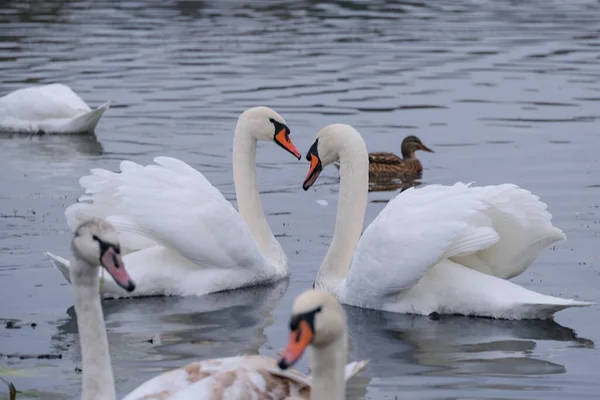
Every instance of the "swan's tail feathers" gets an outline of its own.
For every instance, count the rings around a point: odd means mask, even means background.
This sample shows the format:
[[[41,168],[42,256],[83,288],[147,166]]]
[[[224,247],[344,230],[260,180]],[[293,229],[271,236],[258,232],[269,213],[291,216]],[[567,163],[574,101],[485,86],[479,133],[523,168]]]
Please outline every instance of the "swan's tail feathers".
[[[548,319],[553,317],[556,312],[572,307],[584,307],[593,305],[596,303],[568,299],[564,299],[553,297],[551,297],[552,301],[545,303],[523,303],[520,308],[515,308],[515,310],[519,309],[519,317],[513,319]]]
[[[344,377],[345,381],[347,381],[367,366],[368,362],[368,360],[361,360],[363,361],[358,361],[352,362],[347,364],[344,371]]]
[[[46,252],[45,255],[50,259],[53,264],[61,273],[67,281],[67,282],[71,283],[70,278],[70,262],[67,260],[59,256],[57,256],[49,252]]]
[[[94,132],[95,129],[100,119],[104,113],[110,106],[110,101],[108,101],[103,104],[95,109],[78,116],[67,123],[63,130],[67,132],[77,133]]]

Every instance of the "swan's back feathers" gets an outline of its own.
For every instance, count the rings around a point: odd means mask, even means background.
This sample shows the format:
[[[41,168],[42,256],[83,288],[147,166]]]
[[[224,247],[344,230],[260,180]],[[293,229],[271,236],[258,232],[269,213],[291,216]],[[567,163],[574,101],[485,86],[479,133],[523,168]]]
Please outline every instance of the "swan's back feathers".
[[[31,121],[40,121],[50,119],[61,119],[70,118],[77,114],[90,111],[89,106],[76,94],[68,86],[61,84],[52,84],[23,88],[10,93],[0,99],[0,107],[5,110],[4,112],[17,119]]]
[[[310,391],[310,382],[308,378],[297,371],[279,371],[275,360],[267,357],[259,356],[242,356],[219,359],[199,361],[178,369],[167,372],[149,380],[127,395],[123,400],[137,400],[153,398],[185,399],[211,399],[236,398],[259,399],[308,398]],[[278,372],[274,374],[269,371]]]
[[[59,133],[70,134],[94,131],[97,124],[104,113],[110,107],[110,102],[105,103],[93,110],[76,94],[67,86],[60,84],[50,84],[23,88],[10,93],[0,99],[0,130],[5,131],[25,133],[36,133],[40,131],[47,133]]]
[[[453,258],[456,262],[504,279],[509,279],[522,273],[545,248],[565,239],[564,233],[558,228],[552,225],[552,215],[546,210],[547,205],[530,192],[512,184],[504,184],[495,186],[474,187],[470,190],[481,194],[488,207],[485,213],[491,220],[493,229],[497,232],[500,238],[497,244],[470,256]]]
[[[136,400],[160,398],[185,400],[208,399],[220,400],[229,398],[234,399],[242,398],[251,400],[274,399],[309,399],[311,387],[312,378],[305,375],[294,369],[282,370],[278,368],[276,360],[255,354],[254,356],[242,356],[200,361],[162,374],[145,382],[122,400]],[[345,368],[345,380],[347,381],[367,365],[367,361],[358,361],[347,364]]]
[[[364,232],[357,247],[347,279],[347,291],[355,298],[370,298],[374,292],[382,298],[410,288],[434,265],[441,259],[452,255],[472,253],[490,246],[498,241],[498,236],[490,226],[483,212],[487,206],[479,193],[469,190],[467,185],[459,183],[452,186],[433,185],[420,189],[411,188],[401,193],[391,200]],[[486,222],[477,227],[468,222],[476,220]]]

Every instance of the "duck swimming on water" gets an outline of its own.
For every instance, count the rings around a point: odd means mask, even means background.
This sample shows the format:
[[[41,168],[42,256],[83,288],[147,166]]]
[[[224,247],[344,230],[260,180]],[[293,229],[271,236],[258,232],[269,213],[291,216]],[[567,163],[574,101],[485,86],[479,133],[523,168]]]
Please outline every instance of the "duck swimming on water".
[[[415,155],[416,151],[421,150],[433,153],[435,152],[423,144],[418,137],[412,135],[406,137],[402,142],[401,148],[402,158],[390,152],[375,152],[369,153],[369,176],[370,180],[379,180],[400,179],[405,181],[410,180],[420,179],[422,175],[422,165]],[[339,162],[334,164],[339,171]]]

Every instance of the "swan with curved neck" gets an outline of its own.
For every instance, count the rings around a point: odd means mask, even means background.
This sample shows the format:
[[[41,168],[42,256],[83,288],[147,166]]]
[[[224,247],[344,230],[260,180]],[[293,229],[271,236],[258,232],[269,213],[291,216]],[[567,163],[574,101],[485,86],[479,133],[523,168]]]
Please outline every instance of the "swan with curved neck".
[[[302,187],[306,190],[312,186],[325,166],[339,160],[340,166],[339,200],[333,239],[316,277],[315,287],[331,292],[343,303],[360,307],[412,314],[459,314],[511,319],[549,318],[556,312],[568,307],[591,305],[588,303],[539,294],[512,283],[507,280],[522,273],[535,259],[543,249],[565,238],[561,230],[553,226],[545,204],[529,192],[511,184],[475,188],[461,183],[451,186],[431,185],[421,189],[408,189],[392,199],[371,224],[361,233],[367,202],[369,161],[366,146],[360,134],[349,125],[336,124],[323,127],[306,156],[311,166]]]
[[[86,193],[79,202],[68,207],[65,212],[68,225],[73,230],[80,222],[92,217],[106,218],[117,228],[130,273],[138,284],[137,290],[131,294],[124,292],[109,276],[102,288],[103,294],[108,297],[163,295],[199,295],[280,280],[289,274],[287,257],[269,227],[261,203],[257,186],[255,161],[257,141],[272,141],[299,159],[301,155],[289,138],[290,130],[281,116],[268,107],[253,107],[241,114],[236,125],[233,143],[233,174],[239,213],[201,173],[182,161],[168,157],[156,157],[152,165],[144,166],[128,161],[121,162],[119,174],[101,169],[93,169],[90,175],[81,178],[80,183]],[[69,262],[63,258],[47,253],[57,267],[69,281]]]
[[[319,290],[308,290],[296,298],[293,305],[290,326],[291,331],[288,343],[278,364],[280,368],[285,369],[296,363],[307,347],[311,346],[311,372],[314,376],[310,399],[320,399],[341,400],[345,398],[345,368],[347,357],[347,332],[345,312],[339,302],[330,293]],[[354,368],[362,369],[368,361],[360,361]]]
[[[233,147],[233,176],[239,213],[251,230],[259,248],[264,256],[274,264],[287,264],[287,259],[283,250],[273,234],[269,226],[265,216],[259,194],[256,175],[256,151],[257,141],[273,141],[281,147],[292,154],[300,160],[301,154],[289,138],[290,130],[281,116],[270,109],[265,107],[254,107],[241,114],[235,129]],[[271,134],[271,128],[268,123],[273,125],[275,133]]]
[[[100,219],[91,219],[81,224],[75,229],[71,244],[71,266],[70,273],[75,299],[75,309],[80,340],[83,367],[82,386],[82,400],[100,399],[107,400],[116,400],[116,394],[103,314],[99,294],[99,282],[98,273],[101,265],[110,274],[118,285],[129,292],[135,290],[135,284],[128,274],[121,258],[119,242],[117,233],[113,227],[105,221]]]
[[[319,363],[320,373],[312,380],[296,371],[282,371],[277,368],[275,359],[262,356],[245,356],[199,361],[178,369],[167,372],[149,380],[126,396],[124,400],[138,400],[154,398],[167,399],[231,398],[232,394],[244,392],[255,398],[283,399],[295,396],[306,398],[313,391],[312,398],[324,398],[315,396],[327,389],[343,395],[332,399],[343,398],[344,382],[364,367],[366,362],[349,363],[344,370],[345,346],[345,324],[342,308],[326,295],[302,295],[296,303],[295,310],[299,309],[298,303],[307,304],[305,298],[321,307],[319,316],[313,316],[312,325],[314,333],[306,331],[304,338],[310,339],[314,346],[323,346],[332,348],[328,354],[337,361],[323,360]],[[133,291],[136,286],[129,276],[121,257],[117,232],[112,225],[101,219],[91,219],[76,227],[71,244],[71,277],[74,295],[83,366],[82,387],[82,400],[116,400],[116,392],[99,292],[98,268],[103,267],[124,290]],[[294,348],[296,360],[304,348],[298,350]],[[325,380],[333,377],[337,378],[336,382]],[[341,343],[334,346],[327,343]]]

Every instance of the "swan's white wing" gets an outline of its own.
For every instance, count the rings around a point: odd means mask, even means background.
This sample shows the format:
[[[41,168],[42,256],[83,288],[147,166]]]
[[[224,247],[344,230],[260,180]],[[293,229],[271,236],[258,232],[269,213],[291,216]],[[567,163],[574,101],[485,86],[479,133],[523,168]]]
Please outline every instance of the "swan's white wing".
[[[466,184],[458,183],[452,186],[431,185],[420,189],[411,188],[399,194],[391,200],[364,232],[358,244],[346,282],[347,293],[356,299],[378,297],[382,298],[412,287],[425,273],[441,259],[456,255],[469,254],[488,247],[495,243],[498,239],[496,232],[491,228],[489,219],[482,213],[487,207],[480,192],[470,190]]]
[[[547,205],[539,200],[539,198],[528,191],[512,184],[501,184],[503,185],[470,188],[471,191],[479,193],[488,205],[485,214],[492,220],[492,226],[501,238],[496,245],[465,257],[454,257],[453,261],[501,278],[509,279],[520,274],[532,263],[542,250],[555,243],[565,239],[564,233],[558,228],[552,225],[550,213],[546,211]]]
[[[125,215],[134,225],[132,232],[152,239],[159,243],[174,249],[200,267],[238,268],[249,268],[264,265],[264,260],[248,227],[230,202],[199,172],[180,160],[166,157],[156,157],[154,165],[132,169],[127,175],[123,175],[122,183],[117,191],[125,208]],[[125,231],[128,227],[121,226]]]
[[[71,118],[80,114],[90,111],[89,106],[67,86],[60,84],[52,84],[48,85],[37,86],[20,89],[10,93],[0,99],[0,109],[2,109],[2,114],[21,120],[34,121]]]
[[[123,400],[137,400],[153,398],[178,399],[182,400],[197,399],[245,398],[250,399],[304,397],[308,398],[310,384],[308,378],[297,371],[287,371],[277,375],[271,374],[269,370],[277,370],[276,361],[270,358],[261,356],[242,356],[219,359],[207,360],[193,363],[181,368],[164,373],[147,381],[125,397]]]
[[[69,227],[73,232],[80,223],[92,217],[107,219],[114,224],[119,233],[119,238],[124,254],[137,250],[148,248],[157,244],[155,240],[136,224],[127,214],[127,209],[122,198],[117,192],[119,187],[127,182],[131,182],[136,171],[141,171],[145,167],[130,161],[122,161],[120,165],[121,172],[117,173],[103,169],[91,169],[90,174],[80,178],[79,183],[86,193],[78,199],[78,203],[73,204],[66,208],[65,215]]]

